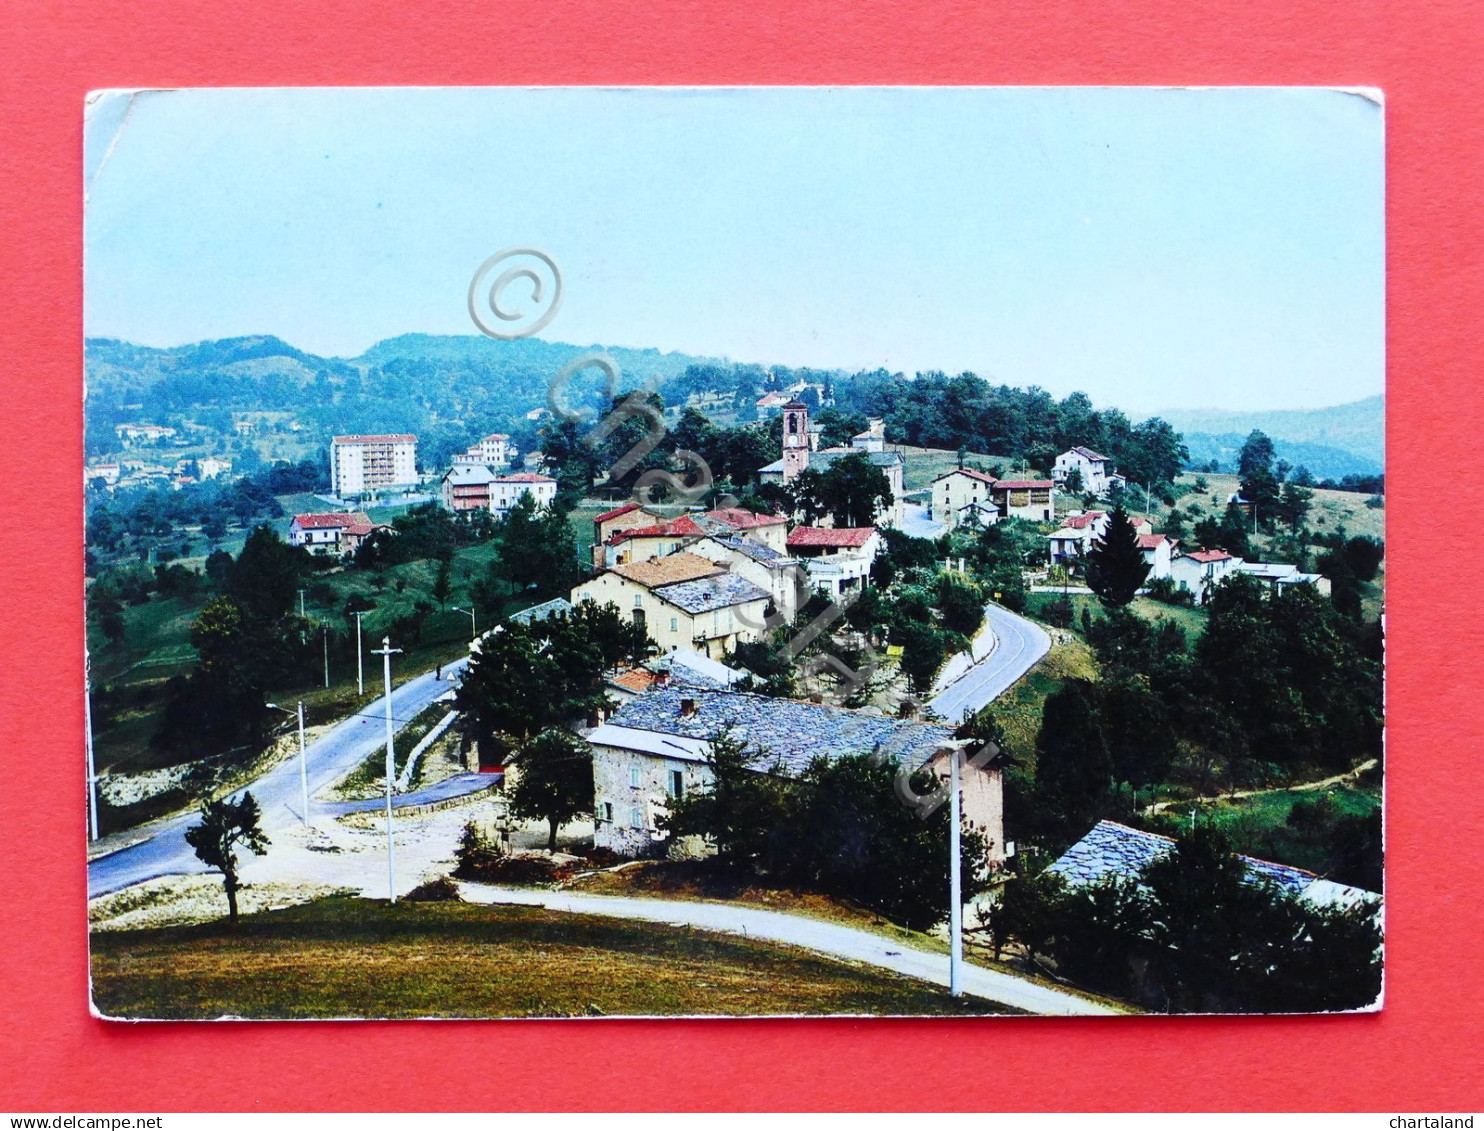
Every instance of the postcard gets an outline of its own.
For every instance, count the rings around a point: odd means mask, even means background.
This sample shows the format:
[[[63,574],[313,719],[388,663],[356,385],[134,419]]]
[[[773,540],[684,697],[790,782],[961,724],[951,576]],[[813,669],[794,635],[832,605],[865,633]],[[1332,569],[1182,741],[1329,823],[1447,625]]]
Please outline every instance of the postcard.
[[[85,434],[88,882],[93,1011],[110,1020],[1027,1015],[1369,1011],[1382,1007],[1385,213],[1382,96],[1359,88],[819,88],[296,88],[95,91],[85,105]]]

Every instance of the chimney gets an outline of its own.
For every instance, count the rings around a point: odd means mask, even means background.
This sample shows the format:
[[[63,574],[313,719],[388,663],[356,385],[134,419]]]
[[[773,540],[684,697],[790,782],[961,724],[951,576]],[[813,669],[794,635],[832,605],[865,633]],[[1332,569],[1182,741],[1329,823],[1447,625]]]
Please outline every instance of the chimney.
[[[655,673],[654,683],[656,687],[662,688],[668,686],[670,679],[670,671],[666,669]]]
[[[689,697],[681,698],[680,707],[680,713],[681,717],[688,717],[696,714],[696,702],[694,698]]]

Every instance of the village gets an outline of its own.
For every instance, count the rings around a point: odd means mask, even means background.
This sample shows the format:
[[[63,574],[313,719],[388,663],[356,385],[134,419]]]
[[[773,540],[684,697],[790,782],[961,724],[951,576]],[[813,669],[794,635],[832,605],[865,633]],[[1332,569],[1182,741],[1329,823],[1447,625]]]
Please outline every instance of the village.
[[[1095,449],[1074,443],[1038,468],[890,442],[886,420],[859,416],[844,431],[823,386],[805,383],[756,398],[756,424],[739,427],[779,454],[689,499],[634,497],[603,507],[601,467],[575,473],[548,442],[523,453],[506,433],[488,433],[425,472],[414,433],[338,434],[329,441],[327,505],[286,515],[282,534],[253,534],[307,556],[295,569],[322,604],[335,577],[370,574],[378,589],[351,596],[358,712],[315,719],[313,743],[278,740],[268,756],[212,778],[220,796],[251,791],[281,846],[240,863],[246,906],[264,908],[348,890],[370,897],[461,891],[463,899],[511,898],[526,885],[623,893],[647,874],[692,894],[716,881],[706,862],[719,859],[767,884],[874,907],[936,948],[945,937],[943,890],[902,896],[947,866],[920,853],[869,881],[829,864],[803,867],[812,850],[786,836],[796,789],[888,768],[876,809],[843,819],[877,824],[906,844],[943,817],[917,798],[944,794],[949,760],[969,745],[982,754],[962,767],[966,925],[997,980],[993,1002],[1037,1012],[1086,1012],[1140,1005],[1250,1000],[1123,973],[1090,972],[1068,936],[1048,967],[1046,931],[1023,924],[1071,914],[1078,894],[1147,883],[1146,870],[1189,852],[1175,819],[1182,796],[1218,815],[1219,794],[1288,797],[1288,812],[1305,806],[1303,774],[1348,786],[1377,764],[1358,751],[1297,762],[1215,753],[1193,729],[1191,767],[1176,774],[1176,730],[1120,757],[1129,708],[1151,719],[1193,712],[1150,683],[1177,658],[1153,656],[1124,672],[1153,627],[1183,653],[1186,629],[1240,601],[1250,616],[1320,615],[1336,594],[1325,572],[1259,556],[1260,505],[1310,500],[1313,490],[1273,479],[1271,445],[1257,439],[1246,477],[1180,473],[1197,506],[1167,507]],[[432,530],[456,543],[493,548],[489,569],[512,587],[503,598],[472,586],[454,607],[448,549],[427,588],[441,609],[469,620],[467,647],[437,646],[394,692],[391,665],[420,622],[404,617],[380,642],[387,687],[377,700],[378,638],[362,629],[390,567],[420,558]],[[164,812],[136,827],[108,831],[89,870],[98,936],[158,919],[161,908],[213,902],[197,880],[175,899],[167,875],[201,870],[181,840],[189,819]],[[1337,873],[1317,839],[1283,865],[1243,854],[1239,868],[1327,923],[1379,907],[1373,871],[1352,861]],[[174,482],[125,461],[91,464],[86,475],[100,497],[134,484],[173,490],[232,472],[225,457],[178,463]],[[716,799],[760,790],[782,824],[744,833]],[[1059,702],[1091,694],[1099,721],[1062,719]],[[1056,730],[1067,725],[1078,754],[1055,776]],[[1089,743],[1115,751],[1106,771],[1079,764]],[[401,864],[375,879],[375,859],[396,840]],[[118,433],[125,447],[169,440],[139,427]],[[681,427],[727,430],[704,420],[694,396]],[[190,779],[165,772],[163,796],[183,796]],[[331,633],[323,632],[325,689],[332,685]],[[404,728],[419,739],[409,750],[391,736]],[[1104,690],[1131,680],[1126,704]],[[384,845],[372,817],[385,805]],[[129,782],[106,774],[116,796]]]

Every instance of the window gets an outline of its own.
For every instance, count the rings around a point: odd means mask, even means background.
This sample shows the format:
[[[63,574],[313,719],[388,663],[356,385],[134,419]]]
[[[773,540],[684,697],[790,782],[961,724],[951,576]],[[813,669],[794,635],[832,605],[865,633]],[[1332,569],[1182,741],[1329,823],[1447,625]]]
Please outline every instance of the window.
[[[678,631],[678,617],[672,616],[670,620],[670,630],[674,632]]]
[[[644,827],[643,820],[643,814],[641,810],[638,806],[633,806],[630,811],[631,828],[636,829],[641,829]]]
[[[641,785],[641,772],[639,764],[635,763],[630,766],[629,773],[630,786],[638,789]]]
[[[667,791],[670,798],[678,800],[684,798],[684,785],[683,772],[679,770],[669,770],[668,775],[668,784]]]
[[[609,802],[598,802],[596,808],[596,819],[601,822],[606,821],[611,822],[613,819],[613,805]]]

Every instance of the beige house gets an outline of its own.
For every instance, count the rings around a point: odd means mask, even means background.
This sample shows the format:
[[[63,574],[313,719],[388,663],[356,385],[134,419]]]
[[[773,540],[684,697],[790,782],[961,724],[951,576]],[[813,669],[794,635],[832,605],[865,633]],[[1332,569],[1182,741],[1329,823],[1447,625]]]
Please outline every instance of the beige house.
[[[663,653],[685,647],[717,660],[741,642],[758,641],[767,629],[767,608],[772,597],[768,591],[703,556],[687,551],[656,558],[614,566],[573,589],[572,604],[587,600],[612,604],[642,626]]]
[[[602,563],[598,556],[598,549],[614,533],[620,530],[653,525],[666,521],[665,517],[658,512],[635,503],[631,503],[600,514],[593,519],[594,535],[593,540],[595,564],[601,568]]]
[[[1179,591],[1191,592],[1196,604],[1204,604],[1209,599],[1211,588],[1235,572],[1242,560],[1221,549],[1195,551],[1178,556],[1172,561],[1170,575]]]
[[[1002,518],[1019,518],[1034,522],[1049,522],[1054,519],[1055,487],[1052,480],[998,480],[991,489],[993,502],[997,505]]]
[[[805,564],[786,554],[781,554],[766,544],[735,534],[706,535],[686,545],[687,551],[724,566],[732,573],[742,577],[769,593],[772,607],[783,621],[791,621],[811,594],[811,581]]]
[[[996,482],[995,477],[986,472],[972,468],[958,468],[935,479],[931,486],[931,516],[933,520],[951,528],[960,524],[964,519],[964,509],[977,504],[988,504],[998,510],[992,499],[991,490]]]

